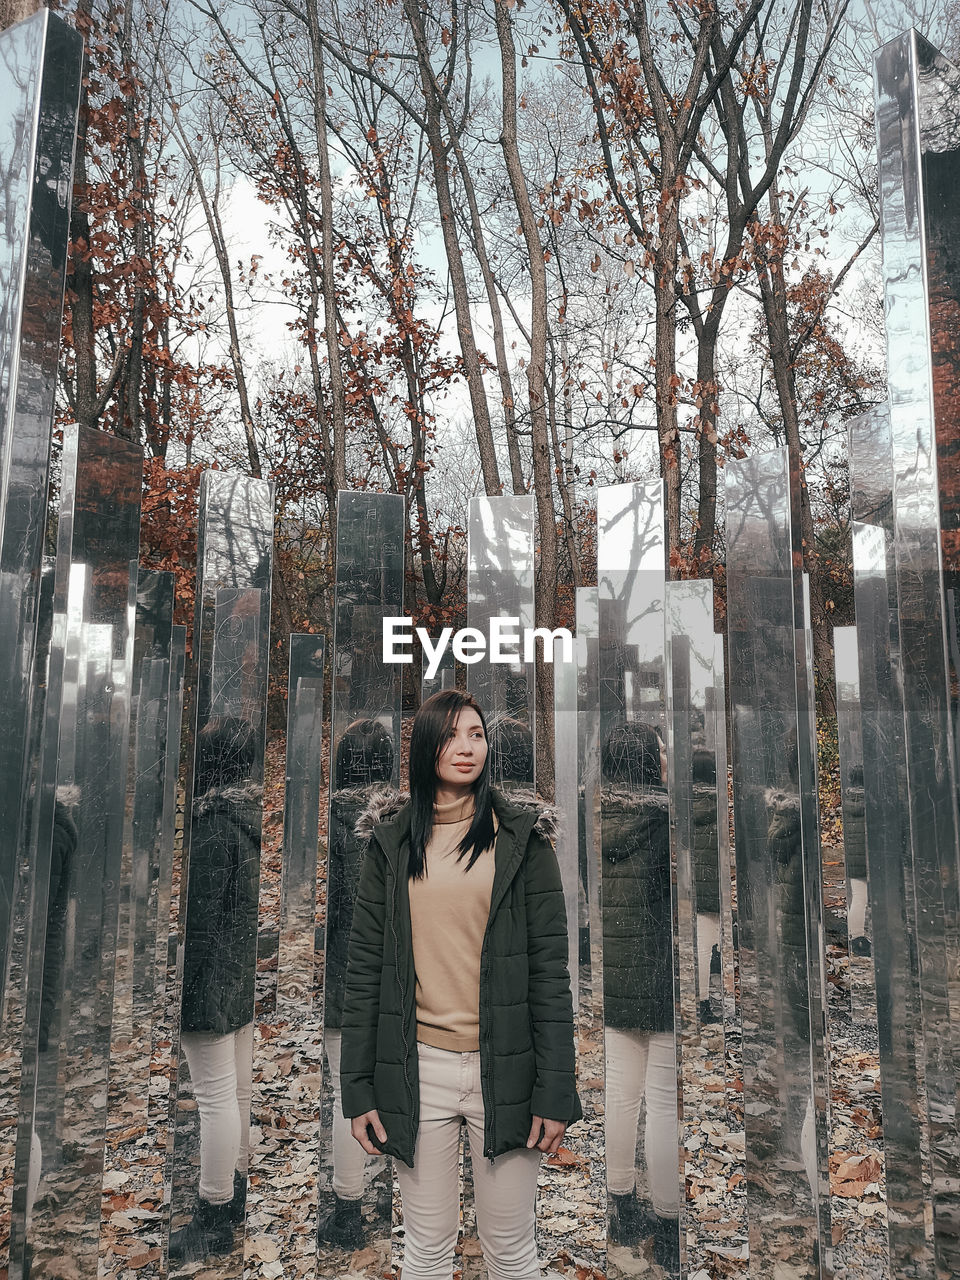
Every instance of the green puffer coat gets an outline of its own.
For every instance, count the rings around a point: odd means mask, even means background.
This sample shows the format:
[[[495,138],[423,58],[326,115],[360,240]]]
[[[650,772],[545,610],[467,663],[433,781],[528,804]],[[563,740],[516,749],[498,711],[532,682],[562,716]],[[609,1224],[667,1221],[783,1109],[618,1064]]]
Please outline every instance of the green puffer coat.
[[[719,914],[721,909],[720,899],[717,790],[713,785],[695,784],[693,788],[693,846],[697,912]]]
[[[182,1031],[204,1031],[222,1035],[237,1030],[253,1020],[254,1012],[262,808],[262,787],[250,782],[212,788],[194,800],[189,863],[181,1027]]]
[[[782,970],[781,979],[785,1005],[789,1010],[797,1036],[806,1044],[810,1038],[810,1014],[807,960],[807,938],[800,799],[796,791],[770,787],[765,794],[768,818],[767,846],[777,879],[777,926],[780,943]]]
[[[673,957],[668,798],[664,787],[648,787],[634,791],[606,785],[601,792],[602,863],[601,869],[603,961],[604,1022],[608,1027],[655,1032],[669,1032],[674,1026]]]
[[[844,822],[843,837],[846,875],[850,878],[867,879],[864,787],[850,784],[845,790],[843,796],[843,812]]]
[[[480,1059],[485,1118],[484,1156],[491,1158],[526,1145],[533,1115],[571,1123],[583,1115],[575,1086],[575,1065],[565,909],[558,865],[549,840],[548,813],[511,802],[493,791],[493,805],[499,824],[490,912],[481,955],[480,992]],[[357,831],[371,833],[354,911],[342,1021],[341,1082],[344,1115],[352,1118],[376,1107],[388,1136],[382,1150],[412,1166],[419,1123],[419,1080],[416,1035],[415,978],[409,906],[409,807],[398,792],[384,792],[374,798]]]

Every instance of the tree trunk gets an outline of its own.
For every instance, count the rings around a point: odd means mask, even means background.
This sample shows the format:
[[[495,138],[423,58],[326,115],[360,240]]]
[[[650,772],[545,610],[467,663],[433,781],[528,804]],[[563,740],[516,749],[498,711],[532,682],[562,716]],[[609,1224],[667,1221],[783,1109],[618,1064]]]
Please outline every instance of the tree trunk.
[[[440,108],[432,71],[421,10],[417,0],[404,0],[403,7],[414,38],[425,106],[425,118],[428,144],[430,148],[441,228],[453,294],[458,335],[474,420],[485,490],[488,495],[497,496],[502,490],[482,372],[471,316],[469,289],[457,232],[457,221],[448,168],[448,148],[443,140]]]
[[[527,369],[532,441],[533,475],[538,521],[540,560],[536,594],[537,625],[554,629],[558,580],[558,554],[552,478],[553,472],[545,394],[545,377],[547,326],[547,291],[544,255],[533,207],[530,201],[517,140],[516,56],[510,16],[504,0],[495,0],[495,21],[501,56],[502,78],[502,122],[501,145],[529,260],[531,293],[530,356]],[[537,731],[538,772],[542,787],[553,787],[553,665],[541,661],[537,670],[539,701]]]
[[[331,427],[333,439],[333,471],[336,489],[346,488],[346,401],[340,359],[334,264],[333,211],[332,179],[327,138],[325,111],[327,99],[321,36],[316,0],[309,0],[306,6],[314,69],[315,89],[313,96],[315,127],[320,161],[321,227],[321,260],[325,330],[331,403]]]

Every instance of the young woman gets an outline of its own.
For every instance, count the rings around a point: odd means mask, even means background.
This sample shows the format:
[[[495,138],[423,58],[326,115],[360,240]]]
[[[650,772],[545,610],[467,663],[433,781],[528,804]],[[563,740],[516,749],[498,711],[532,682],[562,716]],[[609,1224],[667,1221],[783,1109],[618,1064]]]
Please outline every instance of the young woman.
[[[397,1156],[405,1229],[404,1280],[450,1280],[459,1225],[458,1142],[461,1121],[467,1125],[473,1159],[478,1230],[491,1280],[539,1280],[534,1211],[540,1154],[557,1150],[567,1126],[582,1115],[576,1091],[565,911],[559,870],[540,811],[510,803],[490,786],[486,726],[482,711],[472,696],[448,689],[426,700],[415,718],[410,745],[410,799],[398,807],[396,792],[366,818],[370,837],[354,912],[342,1016],[341,1083],[343,1109],[363,1150]]]

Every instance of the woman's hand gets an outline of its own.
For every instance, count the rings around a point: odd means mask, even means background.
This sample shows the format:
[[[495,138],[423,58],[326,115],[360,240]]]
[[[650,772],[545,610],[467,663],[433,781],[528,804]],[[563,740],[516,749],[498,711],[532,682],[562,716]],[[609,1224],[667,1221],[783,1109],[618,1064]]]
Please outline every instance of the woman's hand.
[[[536,1147],[546,1153],[556,1153],[564,1136],[567,1123],[548,1119],[533,1115],[531,1129],[526,1145],[528,1149]],[[541,1129],[544,1135],[541,1138]]]
[[[372,1143],[367,1131],[368,1127],[372,1129],[377,1138],[382,1143],[386,1143],[387,1135],[376,1109],[372,1109],[367,1112],[351,1119],[351,1127],[352,1135],[358,1142],[366,1153],[373,1155],[383,1154],[381,1150]]]

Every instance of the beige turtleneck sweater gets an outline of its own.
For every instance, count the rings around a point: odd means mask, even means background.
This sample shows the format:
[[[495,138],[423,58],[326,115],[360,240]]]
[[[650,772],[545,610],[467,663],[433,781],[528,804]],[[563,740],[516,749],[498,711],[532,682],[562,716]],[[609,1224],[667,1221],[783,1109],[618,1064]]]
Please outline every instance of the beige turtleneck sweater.
[[[457,802],[435,806],[433,830],[425,852],[426,873],[422,879],[410,881],[409,892],[416,985],[417,1040],[445,1051],[467,1052],[479,1050],[479,984],[481,951],[489,914],[494,874],[494,850],[492,845],[482,853],[470,871],[466,872],[469,855],[458,861],[457,847],[468,831],[475,810],[472,793]]]

